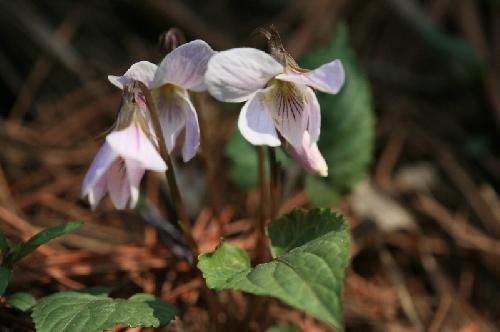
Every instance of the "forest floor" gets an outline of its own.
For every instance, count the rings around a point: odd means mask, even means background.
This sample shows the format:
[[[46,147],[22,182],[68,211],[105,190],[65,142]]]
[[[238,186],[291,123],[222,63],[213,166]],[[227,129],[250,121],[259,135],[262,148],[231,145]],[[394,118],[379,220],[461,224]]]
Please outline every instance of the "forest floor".
[[[71,220],[83,220],[86,226],[47,245],[22,261],[14,272],[8,292],[27,291],[39,297],[61,290],[98,286],[111,286],[114,295],[126,297],[136,292],[149,292],[177,305],[182,314],[165,331],[205,331],[210,317],[200,293],[202,281],[183,257],[183,242],[156,231],[150,224],[158,221],[157,211],[147,206],[138,211],[115,211],[107,198],[94,213],[80,197],[80,186],[85,173],[99,147],[102,135],[112,125],[120,100],[120,91],[107,82],[106,75],[123,73],[131,63],[147,58],[156,63],[160,58],[156,43],[159,34],[173,25],[184,30],[189,39],[202,38],[217,50],[246,45],[254,29],[273,23],[281,33],[286,47],[296,58],[334,34],[338,22],[345,22],[349,30],[350,42],[371,83],[376,120],[374,159],[368,176],[332,208],[347,215],[352,236],[351,261],[347,273],[344,294],[344,320],[348,331],[496,331],[500,325],[500,157],[494,145],[500,129],[500,7],[496,1],[408,1],[416,7],[394,0],[378,1],[229,1],[144,1],[135,3],[115,1],[40,2],[36,1],[0,2],[0,79],[2,106],[0,121],[0,227],[13,242],[30,238],[37,230]],[[200,157],[179,169],[180,182],[193,222],[193,234],[201,252],[213,250],[222,236],[251,251],[255,244],[254,219],[258,203],[257,191],[239,192],[225,177],[228,165],[223,147],[235,126],[237,112],[224,113],[218,104],[207,98],[207,147]],[[322,323],[273,300],[263,319],[268,324],[283,322],[303,331],[328,331]],[[30,316],[7,310],[0,310],[0,330],[33,331]],[[231,292],[228,305],[234,312],[234,331],[241,327],[250,296]],[[165,182],[149,174],[143,190],[151,204],[165,201]],[[281,212],[309,205],[307,194],[300,188],[283,197]],[[210,158],[216,184],[205,185],[205,160]],[[470,76],[474,61],[482,62],[484,71]],[[245,321],[249,330],[258,330],[264,324]],[[456,40],[460,40],[470,46],[473,56]]]

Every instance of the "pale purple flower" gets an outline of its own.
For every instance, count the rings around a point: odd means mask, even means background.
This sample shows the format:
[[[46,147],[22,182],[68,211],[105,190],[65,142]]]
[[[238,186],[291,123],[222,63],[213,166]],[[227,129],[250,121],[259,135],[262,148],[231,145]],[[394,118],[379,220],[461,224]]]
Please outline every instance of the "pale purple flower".
[[[208,61],[215,52],[203,40],[196,40],[177,47],[164,57],[159,66],[146,62],[135,63],[122,77],[112,76],[107,77],[117,87],[122,88],[123,84],[133,79],[143,82],[150,90],[156,106],[167,149],[169,153],[174,149],[179,134],[185,129],[184,142],[182,150],[183,160],[186,162],[193,158],[200,143],[200,132],[197,114],[188,94],[188,90],[199,92],[205,90],[204,77]]]
[[[267,145],[272,147],[281,146],[281,139],[287,143],[287,149],[308,171],[321,176],[327,176],[327,166],[317,147],[320,131],[320,107],[316,96],[311,87],[320,91],[333,94],[338,93],[344,82],[344,72],[341,62],[337,60],[325,64],[314,70],[308,71],[298,68],[292,59],[291,63],[281,64],[270,55],[262,51],[251,48],[237,48],[217,53],[209,61],[205,79],[209,93],[217,99],[226,102],[246,102],[242,108],[239,117],[238,126],[243,136],[253,145]]]
[[[129,208],[134,208],[138,202],[140,182],[146,170],[159,171],[166,171],[167,167],[157,150],[150,131],[148,121],[148,111],[144,98],[139,89],[132,86],[132,81],[126,82],[122,78],[121,83],[125,86],[122,104],[114,130],[107,136],[103,145],[97,154],[84,179],[81,192],[83,197],[87,197],[92,208],[94,210],[107,191],[116,209],[124,209],[129,201]]]
[[[108,75],[108,80],[114,85],[119,88],[123,90],[127,86],[128,86],[135,81],[140,81],[149,88],[150,88],[152,82],[158,67],[157,65],[147,61],[141,61],[134,64],[127,70],[123,76]]]

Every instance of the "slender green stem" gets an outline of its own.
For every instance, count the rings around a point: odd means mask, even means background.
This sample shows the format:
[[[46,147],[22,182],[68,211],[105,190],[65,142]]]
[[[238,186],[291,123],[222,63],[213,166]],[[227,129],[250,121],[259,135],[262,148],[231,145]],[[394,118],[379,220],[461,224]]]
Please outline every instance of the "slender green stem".
[[[150,114],[155,133],[158,139],[160,154],[165,161],[167,165],[166,175],[170,191],[176,210],[177,215],[179,219],[182,231],[193,256],[193,266],[197,266],[198,258],[198,247],[192,235],[189,218],[177,185],[173,164],[165,144],[164,138],[155,104],[152,99],[150,92],[145,85],[140,82],[136,81],[145,96]],[[218,315],[222,310],[220,303],[218,303],[217,297],[212,290],[208,289],[205,283],[202,283],[202,291],[207,302],[212,316],[217,327],[219,326],[217,319]],[[197,275],[201,278],[200,270],[195,269]]]
[[[257,253],[256,259],[257,263],[265,263],[271,260],[270,248],[267,239],[265,228],[266,228],[267,215],[266,210],[268,198],[267,192],[270,187],[267,186],[265,174],[265,169],[264,152],[262,146],[256,146],[256,151],[258,166],[257,170],[258,175],[260,198],[259,214],[257,234],[257,239],[255,248]],[[269,300],[264,297],[256,297],[254,296],[249,299],[250,302],[245,320],[249,322],[256,321],[256,318],[264,311],[266,311],[269,305]],[[272,193],[270,191],[271,199],[272,202]],[[273,208],[273,204],[271,202],[271,209]]]
[[[268,199],[266,182],[264,160],[264,154],[262,146],[256,146],[256,151],[258,163],[258,174],[259,184],[260,200],[258,221],[256,246],[257,252],[257,261],[264,262],[270,259],[270,255],[268,246],[268,242],[266,239],[266,230],[265,232],[267,218],[266,207]]]
[[[180,225],[188,245],[189,246],[193,256],[193,265],[196,267],[198,255],[198,247],[192,236],[190,221],[177,184],[174,167],[166,146],[157,111],[150,92],[148,88],[141,82],[135,81],[143,93],[146,99],[156,137],[157,137],[160,155],[163,158],[167,165],[166,175],[169,186],[170,193],[176,209],[177,216],[180,222]]]
[[[270,217],[271,223],[275,219],[278,213],[280,201],[280,170],[281,168],[279,163],[276,158],[275,148],[271,147],[268,147],[268,155],[270,175]]]

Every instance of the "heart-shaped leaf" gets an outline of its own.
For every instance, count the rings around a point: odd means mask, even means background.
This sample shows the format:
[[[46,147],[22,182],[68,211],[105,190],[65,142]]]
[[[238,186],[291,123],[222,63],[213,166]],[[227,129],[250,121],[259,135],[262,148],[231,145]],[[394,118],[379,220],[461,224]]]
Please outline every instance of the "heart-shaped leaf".
[[[33,309],[32,317],[38,332],[49,332],[53,331],[66,332],[96,332],[111,328],[119,323],[129,327],[143,326],[148,327],[157,327],[170,321],[175,315],[175,308],[171,305],[160,301],[151,296],[137,295],[129,299],[113,299],[103,295],[94,295],[78,292],[69,291],[54,294],[40,300]]]
[[[348,258],[349,238],[345,222],[342,216],[334,214],[328,209],[316,209],[311,211],[297,210],[279,218],[269,226],[268,231],[271,241],[272,251],[274,259],[270,262],[251,268],[248,257],[244,251],[223,241],[214,252],[200,255],[198,265],[210,288],[239,290],[255,294],[275,297],[292,306],[302,310],[340,329],[342,328],[341,309],[341,295]]]
[[[146,303],[153,309],[153,313],[156,318],[158,318],[160,325],[165,325],[171,321],[175,317],[176,313],[175,307],[162,301],[150,294],[144,293],[139,293],[130,297],[128,301],[137,301]]]

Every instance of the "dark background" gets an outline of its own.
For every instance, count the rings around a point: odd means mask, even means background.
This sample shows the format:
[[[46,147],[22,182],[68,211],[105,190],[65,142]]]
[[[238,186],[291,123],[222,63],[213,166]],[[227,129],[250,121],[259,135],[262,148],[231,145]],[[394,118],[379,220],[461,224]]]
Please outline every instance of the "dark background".
[[[348,270],[344,299],[345,320],[348,331],[491,331],[500,325],[500,223],[498,134],[500,125],[500,3],[494,0],[370,1],[354,0],[154,1],[1,1],[0,11],[0,225],[12,240],[27,238],[38,229],[73,219],[86,220],[85,227],[24,261],[15,273],[10,290],[27,290],[40,297],[61,289],[101,285],[113,286],[118,297],[145,290],[177,304],[182,315],[169,329],[193,331],[206,329],[207,312],[199,297],[199,279],[193,278],[188,265],[169,248],[180,246],[167,228],[160,237],[143,221],[155,222],[148,212],[115,212],[106,198],[95,214],[78,198],[81,180],[101,142],[96,139],[112,125],[121,94],[105,80],[108,74],[119,75],[137,60],[161,61],[157,45],[158,35],[172,26],[181,28],[189,39],[204,38],[216,51],[246,45],[265,48],[265,41],[252,33],[257,28],[275,24],[288,50],[296,59],[333,37],[341,21],[347,25],[350,44],[370,83],[376,120],[374,158],[367,179],[334,207],[348,215],[353,237],[352,263]],[[243,247],[253,249],[253,239],[248,215],[254,211],[258,197],[255,192],[239,193],[225,178],[227,163],[222,148],[234,128],[237,112],[224,111],[218,103],[206,98],[212,112],[204,119],[220,195],[215,204],[204,182],[204,163],[200,157],[179,173],[201,251],[213,250],[219,236],[214,220],[229,224],[224,235],[238,240]],[[321,331],[327,328],[314,320],[276,303],[252,330],[258,330],[276,322],[285,322],[303,331]],[[28,317],[0,311],[0,324],[16,330],[31,330]],[[152,202],[161,201],[163,184],[150,175],[144,188]],[[285,199],[284,210],[308,204],[307,196],[299,189]],[[247,297],[240,297],[233,307],[243,309]]]

